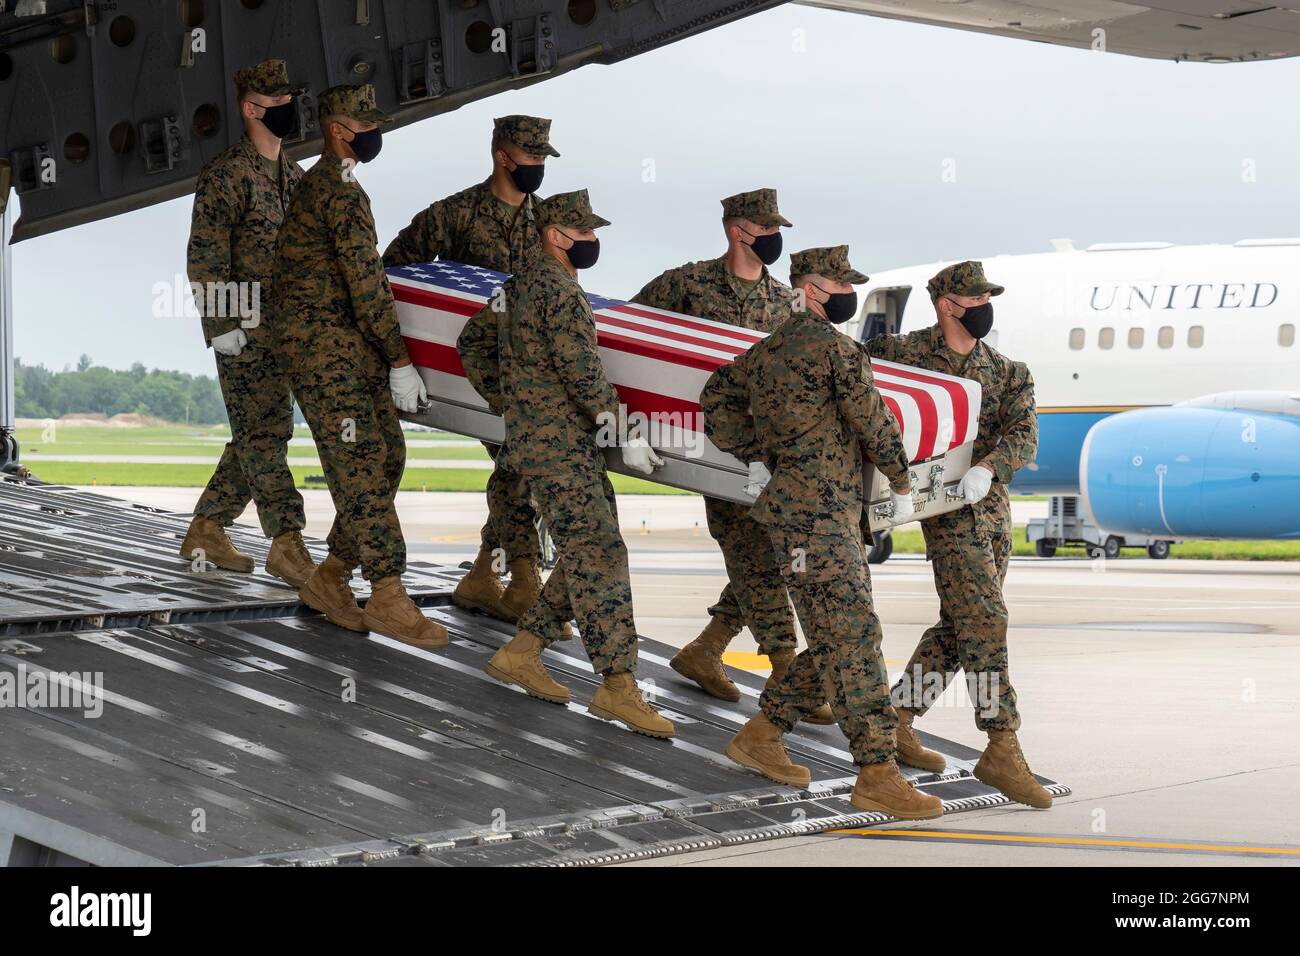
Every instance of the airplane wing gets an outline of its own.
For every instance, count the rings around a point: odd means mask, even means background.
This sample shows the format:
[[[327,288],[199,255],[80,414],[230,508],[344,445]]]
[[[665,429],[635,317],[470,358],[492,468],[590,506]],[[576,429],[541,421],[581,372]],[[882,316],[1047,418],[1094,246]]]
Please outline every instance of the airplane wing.
[[[1151,58],[1217,63],[1268,60],[1300,54],[1300,6],[1290,8],[1249,0],[1162,0],[1149,6],[1108,0],[841,0],[797,0],[806,5],[1055,44]]]

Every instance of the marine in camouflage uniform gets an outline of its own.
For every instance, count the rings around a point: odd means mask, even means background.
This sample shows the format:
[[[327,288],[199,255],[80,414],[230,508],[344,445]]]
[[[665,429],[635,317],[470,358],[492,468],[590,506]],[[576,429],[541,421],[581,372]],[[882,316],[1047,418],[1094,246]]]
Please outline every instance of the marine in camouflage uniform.
[[[494,167],[492,175],[484,181],[434,203],[416,215],[388,246],[383,257],[386,268],[426,262],[442,258],[514,275],[535,251],[539,241],[536,192],[519,189],[517,171],[539,168],[547,156],[560,156],[549,140],[551,119],[519,115],[496,118],[492,142]],[[481,547],[472,570],[459,582],[452,599],[460,606],[481,610],[513,623],[534,602],[540,587],[539,568],[541,557],[535,515],[524,478],[503,466],[497,444],[483,443],[496,463],[487,485],[488,518],[481,532]],[[509,562],[512,584],[503,593],[497,574]],[[514,205],[503,196],[509,192],[522,193],[523,200]],[[515,159],[532,160],[529,165],[520,165]]]
[[[518,635],[493,657],[486,670],[497,679],[523,687],[531,695],[557,703],[567,702],[569,692],[546,672],[539,655],[555,641],[567,639],[572,618],[595,670],[606,678],[589,709],[598,716],[623,720],[634,730],[654,736],[672,736],[673,727],[642,699],[634,681],[637,653],[627,550],[618,526],[615,498],[596,436],[605,422],[618,420],[619,398],[602,369],[591,306],[559,241],[579,239],[609,222],[592,212],[586,190],[550,196],[537,210],[544,237],[538,253],[504,284],[499,312],[490,302],[466,324],[457,344],[469,381],[505,421],[504,465],[525,477],[560,556],[537,601],[520,618]]]
[[[275,240],[290,198],[303,173],[295,162],[279,153],[280,141],[259,119],[244,115],[245,135],[205,165],[197,180],[187,255],[187,269],[207,346],[222,345],[238,329],[244,342],[235,355],[214,349],[219,380],[232,431],[215,471],[195,506],[195,518],[181,551],[189,558],[197,547],[209,561],[232,570],[252,571],[253,559],[236,551],[223,531],[255,500],[262,531],[273,540],[267,569],[299,586],[314,567],[299,534],[305,525],[303,503],[285,458],[293,429],[292,399],[276,345],[274,323],[268,321]],[[271,102],[302,92],[290,85],[284,60],[270,60],[236,72],[235,81],[242,114],[247,103],[264,111]],[[256,304],[256,315],[243,315]]]
[[[1027,366],[1004,356],[978,337],[966,355],[949,346],[942,319],[934,325],[908,333],[876,336],[862,346],[869,356],[974,380],[981,384],[982,399],[971,461],[993,473],[989,492],[972,504],[920,521],[940,603],[940,621],[925,631],[892,694],[900,712],[900,759],[928,770],[943,770],[943,756],[922,748],[911,727],[950,683],[959,668],[965,672],[976,704],[976,725],[990,734],[991,745],[978,769],[1012,797],[1039,806],[1050,806],[1051,798],[1031,777],[1014,733],[1022,723],[1009,673],[1007,641],[1008,614],[1002,591],[1013,543],[1008,487],[1015,472],[1035,458],[1038,433],[1033,381]],[[955,297],[968,297],[968,303],[1002,294],[1004,288],[987,280],[981,262],[965,261],[942,270],[927,284],[932,303],[947,310],[952,329],[961,331]]]
[[[705,497],[708,530],[720,547],[729,578],[716,604],[708,610],[712,621],[701,635],[672,660],[673,667],[699,683],[708,692],[723,699],[739,700],[741,694],[722,669],[721,654],[743,627],[748,626],[762,653],[773,656],[774,673],[778,674],[793,656],[796,643],[793,613],[764,529],[752,520],[747,505]],[[733,224],[746,233],[749,225],[790,227],[791,223],[778,212],[776,190],[760,189],[722,199],[723,219],[733,246],[725,256],[670,269],[646,285],[631,302],[765,332],[772,332],[788,317],[793,293],[762,265],[757,281],[747,282],[733,273],[733,257],[743,254],[735,246],[749,245],[731,232]]]
[[[405,442],[390,387],[390,370],[411,364],[397,320],[393,297],[380,258],[369,198],[355,176],[356,155],[335,130],[366,131],[358,128],[388,121],[376,105],[373,86],[335,86],[319,96],[318,109],[326,135],[325,151],[298,186],[279,235],[275,265],[275,313],[291,385],[313,434],[336,514],[328,536],[329,556],[300,591],[303,600],[341,626],[360,631],[373,630],[428,647],[446,644],[446,630],[421,616],[400,584],[407,554],[394,500],[405,467]],[[373,590],[362,614],[347,584],[357,564]]]
[[[869,459],[886,476],[895,494],[910,493],[909,461],[898,424],[874,385],[867,359],[853,341],[836,330],[821,307],[808,297],[777,330],[709,378],[701,399],[709,435],[718,447],[746,461],[764,461],[772,475],[751,509],[751,517],[769,533],[773,554],[792,596],[809,647],[760,698],[760,711],[730,743],[727,755],[782,782],[806,786],[810,772],[789,762],[779,739],[829,694],[831,709],[862,772],[853,797],[855,805],[921,819],[942,812],[938,799],[917,794],[899,776],[894,760],[896,718],[880,647],[882,633],[873,605],[860,525],[864,501],[864,459]],[[809,282],[828,293],[827,282],[850,285],[868,280],[849,263],[847,246],[808,249],[791,256],[792,283]],[[863,806],[864,798],[874,799],[881,806]]]

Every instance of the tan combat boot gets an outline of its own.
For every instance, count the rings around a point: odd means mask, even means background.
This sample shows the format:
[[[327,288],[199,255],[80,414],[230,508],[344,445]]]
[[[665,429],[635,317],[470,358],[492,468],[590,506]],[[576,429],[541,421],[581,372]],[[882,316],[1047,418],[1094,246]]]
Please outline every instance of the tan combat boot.
[[[181,544],[180,555],[189,560],[198,558],[227,570],[249,573],[254,569],[254,558],[237,550],[220,524],[212,519],[195,515]],[[196,556],[195,551],[201,552]]]
[[[531,696],[553,703],[566,704],[569,699],[569,690],[550,676],[541,660],[543,642],[539,636],[521,628],[514,638],[495,653],[486,666],[486,673],[504,683],[518,685]]]
[[[796,653],[793,648],[782,648],[768,655],[771,663],[771,672],[765,684],[764,690],[772,689],[784,675],[794,660]],[[824,702],[815,710],[801,717],[802,722],[819,725],[830,725],[836,722],[833,714],[828,704]]]
[[[339,627],[360,633],[368,632],[362,609],[358,606],[349,584],[353,571],[331,552],[322,563],[316,567],[299,590],[299,597],[308,606],[324,614],[329,621]]]
[[[721,658],[733,636],[728,627],[715,618],[710,618],[710,622],[698,637],[683,647],[669,662],[672,669],[697,684],[707,693],[719,699],[733,702],[741,700],[741,692],[726,673]]]
[[[946,765],[945,757],[937,752],[927,749],[922,745],[913,728],[915,714],[901,707],[897,708],[898,724],[896,735],[897,745],[896,757],[898,762],[934,773],[942,773]]]
[[[266,571],[298,588],[302,587],[316,567],[299,531],[295,530],[282,533],[273,538],[266,562]]]
[[[669,738],[675,735],[674,725],[660,714],[644,699],[632,673],[623,672],[606,675],[602,687],[598,689],[588,710],[593,715],[606,720],[621,721],[632,731],[656,738]]]
[[[461,578],[452,594],[452,600],[455,605],[467,610],[478,610],[502,620],[506,620],[508,614],[501,602],[504,589],[496,572],[493,567],[493,551],[486,549],[480,549],[470,571]]]
[[[410,598],[401,582],[400,576],[393,575],[371,581],[371,595],[363,611],[365,624],[371,631],[383,634],[412,645],[427,648],[446,647],[450,640],[446,628],[426,617]]]
[[[916,820],[937,818],[943,815],[942,801],[938,797],[921,792],[899,772],[896,761],[892,758],[884,762],[862,766],[850,798],[851,805],[860,810],[884,812],[900,820]]]
[[[787,671],[795,658],[795,650],[791,648],[781,648],[768,655],[771,666],[771,671],[763,690],[770,690],[777,684]]]
[[[537,564],[532,557],[515,559],[509,562],[510,582],[501,598],[500,603],[505,610],[509,623],[517,623],[519,618],[534,604],[540,595],[542,584]]]
[[[1014,731],[988,731],[989,743],[973,771],[973,775],[982,782],[997,789],[1017,802],[1041,809],[1051,808],[1053,802],[1052,797],[1034,778]]]
[[[790,759],[782,743],[782,732],[761,711],[746,723],[726,747],[725,753],[732,760],[759,773],[773,781],[802,789],[807,788],[812,780],[809,768],[794,764]]]

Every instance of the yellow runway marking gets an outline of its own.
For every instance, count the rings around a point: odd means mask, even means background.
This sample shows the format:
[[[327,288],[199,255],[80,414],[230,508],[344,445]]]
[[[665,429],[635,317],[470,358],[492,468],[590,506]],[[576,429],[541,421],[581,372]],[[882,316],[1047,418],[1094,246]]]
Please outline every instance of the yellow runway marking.
[[[1012,844],[1055,845],[1081,847],[1112,847],[1138,849],[1188,850],[1202,852],[1249,853],[1300,857],[1300,847],[1262,847],[1188,842],[1057,836],[901,829],[892,830],[846,829],[830,832],[860,836],[889,837],[918,837],[934,839],[983,841]]]
[[[765,673],[770,671],[770,664],[766,655],[754,652],[728,650],[723,653],[722,659],[724,663],[742,670]],[[897,666],[900,662],[892,660],[887,660],[883,662],[887,665]]]

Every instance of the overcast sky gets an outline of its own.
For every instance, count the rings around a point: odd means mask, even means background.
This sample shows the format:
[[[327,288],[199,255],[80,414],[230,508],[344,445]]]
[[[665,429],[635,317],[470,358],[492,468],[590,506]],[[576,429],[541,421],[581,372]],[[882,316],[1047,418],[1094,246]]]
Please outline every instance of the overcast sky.
[[[1300,234],[1300,139],[1290,95],[1300,79],[1300,61],[1212,66],[1144,60],[788,5],[610,67],[590,66],[520,92],[506,93],[388,134],[380,157],[358,171],[375,210],[381,249],[418,209],[487,176],[491,117],[514,112],[554,117],[551,139],[564,156],[549,161],[543,194],[587,187],[596,210],[614,223],[602,232],[602,258],[583,278],[590,291],[626,298],[665,267],[721,254],[720,198],[762,185],[778,188],[782,212],[796,225],[786,232],[786,250],[848,242],[854,264],[866,272],[936,260],[1046,251],[1053,237],[1090,242],[1156,239],[1187,244]],[[62,368],[87,352],[97,364],[126,368],[132,363],[211,374],[214,366],[196,321],[152,317],[153,285],[183,271],[191,201],[188,197],[14,246],[16,352],[24,361]],[[773,269],[785,278],[785,257]]]

